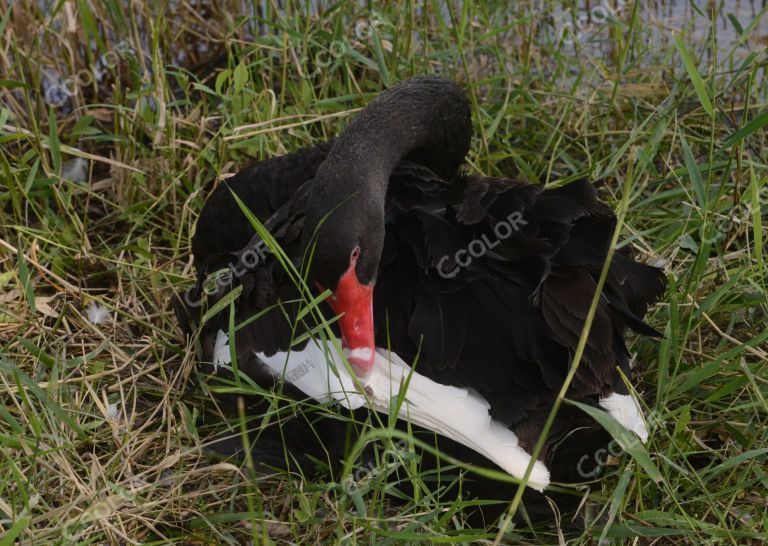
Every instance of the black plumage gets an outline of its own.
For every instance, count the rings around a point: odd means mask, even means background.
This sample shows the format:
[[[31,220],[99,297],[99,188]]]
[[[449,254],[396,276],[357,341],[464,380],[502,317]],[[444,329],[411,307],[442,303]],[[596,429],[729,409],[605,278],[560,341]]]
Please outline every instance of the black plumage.
[[[381,95],[334,141],[258,163],[228,180],[213,192],[200,215],[192,245],[199,282],[184,300],[176,300],[177,315],[189,330],[196,322],[206,278],[217,270],[230,269],[228,281],[208,297],[208,308],[235,286],[242,290],[236,301],[235,324],[260,316],[237,331],[235,341],[239,368],[267,389],[277,386],[274,377],[264,371],[254,351],[270,354],[288,350],[292,341],[314,326],[308,318],[295,322],[302,294],[278,260],[264,252],[246,268],[244,257],[263,245],[231,196],[235,192],[268,229],[300,271],[308,248],[315,248],[314,260],[308,273],[309,288],[317,293],[317,285],[334,289],[354,244],[363,250],[356,270],[361,280],[375,282],[373,306],[376,345],[389,347],[407,362],[416,362],[416,371],[441,383],[471,388],[490,402],[492,417],[514,430],[527,450],[532,448],[570,365],[617,220],[609,208],[598,200],[594,187],[585,179],[551,190],[507,179],[462,174],[458,171],[468,149],[471,130],[468,102],[458,86],[437,77],[412,78]],[[663,293],[666,279],[660,270],[635,262],[627,254],[615,253],[581,364],[568,396],[591,405],[610,392],[626,393],[618,368],[629,376],[629,355],[623,338],[628,328],[650,336],[658,333],[641,320],[650,304]],[[606,436],[582,413],[566,407],[558,416],[545,451],[555,481],[576,480],[574,458],[606,441]],[[305,446],[307,434],[280,434],[294,439],[288,448],[302,454],[320,451],[332,464],[344,455],[339,422],[328,424],[324,448]],[[229,312],[225,309],[201,328],[202,362],[212,362],[217,331],[228,330]],[[486,485],[476,492],[504,497],[510,486]],[[472,455],[448,440],[444,445],[465,458]],[[259,443],[261,454],[274,438]],[[288,387],[288,393],[301,399],[301,393]],[[583,428],[582,437],[571,432]]]

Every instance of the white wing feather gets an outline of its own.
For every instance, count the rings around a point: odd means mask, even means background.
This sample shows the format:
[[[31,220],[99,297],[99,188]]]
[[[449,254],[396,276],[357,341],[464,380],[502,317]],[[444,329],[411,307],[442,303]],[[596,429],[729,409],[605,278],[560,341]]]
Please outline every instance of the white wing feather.
[[[440,384],[420,374],[411,371],[410,367],[395,354],[378,348],[372,374],[363,384],[374,409],[389,415],[391,397],[396,397],[410,375],[407,392],[398,417],[458,442],[484,456],[518,479],[522,479],[531,460],[530,455],[518,445],[518,439],[512,431],[490,418],[488,401],[470,390]],[[357,391],[354,381],[332,343],[324,346],[315,340],[302,350],[268,356],[262,353],[254,353],[278,376],[283,377],[307,395],[320,402],[336,400],[349,409],[356,409],[366,404],[366,398]],[[529,486],[541,492],[549,483],[549,472],[542,462],[536,460],[528,482]],[[229,352],[217,344],[217,355],[228,358]],[[333,360],[337,373],[327,364]]]

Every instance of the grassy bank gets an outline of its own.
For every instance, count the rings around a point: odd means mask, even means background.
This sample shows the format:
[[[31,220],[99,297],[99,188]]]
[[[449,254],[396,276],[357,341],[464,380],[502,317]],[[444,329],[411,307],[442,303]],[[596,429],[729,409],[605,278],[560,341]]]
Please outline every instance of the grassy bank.
[[[372,8],[348,1],[326,6],[225,1],[215,8],[182,3],[157,7],[153,2],[54,2],[49,6],[0,0],[0,429],[0,544],[161,543],[317,542],[390,543],[425,540],[592,544],[761,544],[768,541],[768,344],[765,240],[768,217],[768,12],[741,1],[680,10],[647,2],[592,3],[589,11],[546,0],[519,3],[395,2]],[[665,298],[652,310],[648,321],[666,334],[664,340],[634,340],[639,388],[654,431],[647,449],[664,478],[657,484],[630,454],[592,462],[604,477],[584,486],[586,528],[560,538],[556,528],[468,529],[452,500],[423,496],[395,507],[383,500],[385,471],[365,473],[352,489],[337,483],[308,483],[293,475],[252,476],[243,465],[207,459],[203,448],[226,427],[215,400],[201,384],[168,302],[172,291],[189,285],[193,276],[189,241],[210,180],[222,179],[248,163],[337,135],[356,110],[389,84],[420,73],[439,73],[463,83],[472,100],[475,131],[468,169],[548,186],[585,176],[600,181],[601,198],[616,206],[630,189],[621,245],[632,245],[639,259],[665,267],[671,282]]]

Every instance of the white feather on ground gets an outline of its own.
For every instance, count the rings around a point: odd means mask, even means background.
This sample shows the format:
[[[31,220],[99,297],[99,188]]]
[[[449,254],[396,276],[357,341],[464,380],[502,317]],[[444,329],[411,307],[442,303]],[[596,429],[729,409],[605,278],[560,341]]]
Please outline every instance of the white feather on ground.
[[[87,181],[88,173],[89,161],[79,157],[63,162],[61,166],[61,178],[78,183]]]
[[[111,319],[111,314],[108,309],[92,301],[85,309],[89,322],[95,325],[100,325],[109,322]]]
[[[378,348],[372,373],[364,384],[373,409],[389,415],[391,398],[398,396],[400,388],[410,376],[407,393],[397,416],[467,446],[495,463],[515,478],[522,479],[531,460],[530,455],[518,445],[518,439],[512,431],[491,419],[487,401],[474,392],[437,383],[422,375],[411,371],[410,367],[395,354]],[[303,350],[267,356],[259,352],[255,355],[278,375],[283,377],[307,395],[320,402],[336,400],[349,409],[356,409],[366,404],[366,398],[356,389],[354,381],[335,348],[341,346],[339,341],[327,345],[311,341]],[[541,491],[549,484],[549,473],[543,462],[535,461],[528,484],[531,488]],[[217,338],[214,359],[216,364],[227,364],[230,360],[229,349],[224,332],[220,332]],[[338,377],[328,364],[329,360],[334,362]]]

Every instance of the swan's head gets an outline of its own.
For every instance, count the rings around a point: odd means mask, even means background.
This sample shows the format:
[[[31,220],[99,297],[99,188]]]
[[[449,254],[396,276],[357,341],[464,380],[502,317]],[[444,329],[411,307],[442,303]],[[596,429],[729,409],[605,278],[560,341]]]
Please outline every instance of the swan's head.
[[[385,198],[390,177],[399,162],[405,158],[431,169],[440,176],[450,179],[458,169],[469,148],[471,136],[471,117],[468,99],[460,87],[451,81],[433,76],[423,76],[404,81],[384,92],[362,110],[336,139],[325,160],[316,171],[305,206],[304,238],[310,250],[314,244],[309,277],[319,286],[332,290],[331,307],[340,317],[339,324],[343,341],[350,362],[359,376],[366,377],[373,367],[375,351],[373,321],[373,290],[383,247]]]
[[[360,379],[368,378],[373,367],[375,358],[375,343],[373,319],[373,292],[382,251],[384,235],[384,203],[367,195],[332,192],[326,191],[318,192],[309,203],[304,228],[304,237],[307,250],[306,259],[310,261],[309,278],[318,288],[331,290],[332,294],[327,301],[336,315],[340,315],[339,324],[343,347],[349,363]]]

